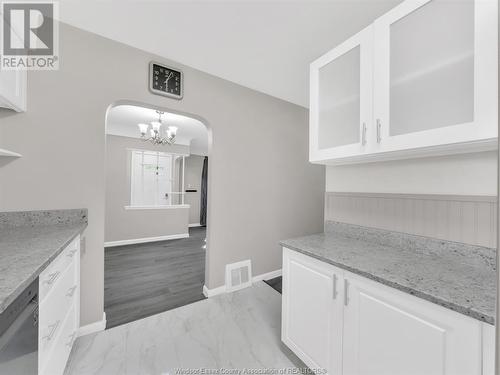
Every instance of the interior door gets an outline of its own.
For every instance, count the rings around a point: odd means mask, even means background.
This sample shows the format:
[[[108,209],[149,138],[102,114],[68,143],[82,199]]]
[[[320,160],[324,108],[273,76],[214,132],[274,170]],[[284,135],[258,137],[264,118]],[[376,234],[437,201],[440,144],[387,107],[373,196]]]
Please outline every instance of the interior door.
[[[310,161],[314,162],[324,160],[350,157],[366,153],[367,134],[372,118],[372,57],[373,33],[371,25],[311,64],[310,75]]]
[[[347,298],[344,312],[343,355],[343,375],[481,375],[481,322],[420,299],[346,272]]]
[[[374,22],[375,43],[374,100],[374,113],[378,147],[378,151],[396,151],[495,138],[497,134],[497,1],[458,0],[417,0],[406,1]]]
[[[328,374],[341,374],[341,365],[342,315],[343,309],[340,295],[341,271],[331,266],[291,250],[284,249],[283,266],[283,302],[282,340],[292,351],[300,357],[308,367],[319,374],[322,369],[327,370]]]

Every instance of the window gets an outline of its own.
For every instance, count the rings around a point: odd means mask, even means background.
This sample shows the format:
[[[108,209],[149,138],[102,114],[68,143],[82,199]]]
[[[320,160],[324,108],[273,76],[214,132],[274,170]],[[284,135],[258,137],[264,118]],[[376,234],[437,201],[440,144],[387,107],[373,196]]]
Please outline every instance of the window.
[[[142,150],[131,150],[131,174],[131,206],[161,206],[184,205],[184,171],[185,155]]]

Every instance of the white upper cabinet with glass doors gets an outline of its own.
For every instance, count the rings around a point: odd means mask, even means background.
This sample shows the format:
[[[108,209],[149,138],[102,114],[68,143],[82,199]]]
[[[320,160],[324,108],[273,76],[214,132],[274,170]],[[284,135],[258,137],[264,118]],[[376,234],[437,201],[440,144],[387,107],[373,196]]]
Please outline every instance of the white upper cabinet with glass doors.
[[[360,130],[366,122],[366,143],[357,153],[339,147],[339,141],[330,139],[336,137],[342,139],[338,134],[321,132],[321,113],[332,104],[330,98],[322,93],[329,91],[320,86],[334,84],[320,78],[319,84],[313,80],[321,69],[317,63],[329,55],[334,56],[337,50],[342,49],[341,45],[311,65],[311,161],[332,164],[394,159],[486,150],[496,148],[498,107],[497,58],[498,49],[497,24],[497,2],[493,0],[407,0],[375,21],[372,27],[372,65],[363,72],[363,65],[359,74],[372,76],[372,84],[360,85],[361,94],[368,87],[370,101],[373,111],[360,121]],[[329,126],[334,129],[345,127],[348,123],[338,118],[332,118]],[[320,145],[331,145],[327,150]]]
[[[310,79],[311,90],[310,113],[310,160],[315,161],[364,154],[366,149],[367,126],[372,117],[372,95],[373,37],[372,26],[370,26],[311,64]]]

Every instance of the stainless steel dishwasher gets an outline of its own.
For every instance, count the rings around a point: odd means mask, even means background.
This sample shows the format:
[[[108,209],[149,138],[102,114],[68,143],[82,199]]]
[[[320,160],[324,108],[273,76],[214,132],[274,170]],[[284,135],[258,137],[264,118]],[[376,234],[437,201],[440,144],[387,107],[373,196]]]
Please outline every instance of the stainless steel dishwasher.
[[[38,278],[27,288],[15,299],[0,316],[0,375],[35,375],[38,371]]]

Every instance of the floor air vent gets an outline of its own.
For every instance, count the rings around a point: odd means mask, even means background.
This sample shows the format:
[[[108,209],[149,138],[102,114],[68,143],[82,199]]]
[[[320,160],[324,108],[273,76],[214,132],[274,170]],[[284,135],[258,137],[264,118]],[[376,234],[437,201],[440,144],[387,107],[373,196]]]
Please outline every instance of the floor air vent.
[[[226,265],[226,291],[233,291],[245,288],[252,285],[251,260],[247,260],[243,261]]]

